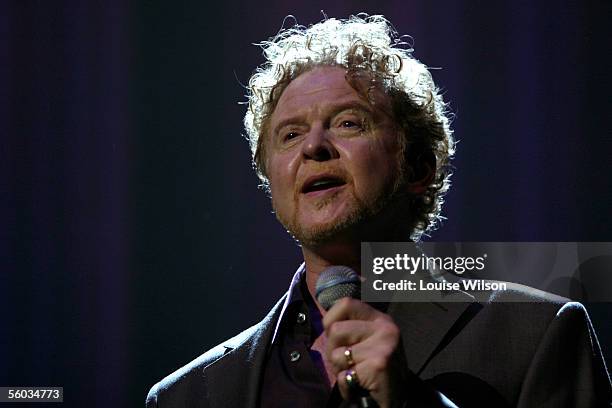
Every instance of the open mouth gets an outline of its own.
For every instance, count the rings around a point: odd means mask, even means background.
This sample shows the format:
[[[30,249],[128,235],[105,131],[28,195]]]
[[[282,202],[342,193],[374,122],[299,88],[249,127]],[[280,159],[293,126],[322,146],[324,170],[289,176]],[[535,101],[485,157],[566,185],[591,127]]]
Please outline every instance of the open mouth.
[[[308,180],[304,185],[302,189],[302,193],[306,194],[316,192],[329,190],[346,184],[345,181],[338,177],[330,176],[320,176],[318,177],[314,177]]]

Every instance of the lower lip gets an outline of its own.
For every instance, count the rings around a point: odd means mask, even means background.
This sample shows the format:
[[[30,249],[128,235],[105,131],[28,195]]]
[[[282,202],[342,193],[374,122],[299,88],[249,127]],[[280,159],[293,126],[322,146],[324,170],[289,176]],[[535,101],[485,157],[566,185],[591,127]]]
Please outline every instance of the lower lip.
[[[337,186],[326,189],[313,191],[306,193],[304,193],[305,196],[314,198],[319,197],[326,195],[332,194],[339,191],[340,190],[345,187],[345,184]]]

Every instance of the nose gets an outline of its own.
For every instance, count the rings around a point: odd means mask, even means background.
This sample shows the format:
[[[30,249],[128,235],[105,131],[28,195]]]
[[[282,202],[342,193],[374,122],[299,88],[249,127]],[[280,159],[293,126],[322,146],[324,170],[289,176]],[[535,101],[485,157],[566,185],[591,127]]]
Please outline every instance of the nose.
[[[329,130],[325,128],[322,124],[315,124],[311,128],[303,142],[302,147],[303,159],[319,161],[325,161],[334,159],[339,157],[339,154],[330,138]]]

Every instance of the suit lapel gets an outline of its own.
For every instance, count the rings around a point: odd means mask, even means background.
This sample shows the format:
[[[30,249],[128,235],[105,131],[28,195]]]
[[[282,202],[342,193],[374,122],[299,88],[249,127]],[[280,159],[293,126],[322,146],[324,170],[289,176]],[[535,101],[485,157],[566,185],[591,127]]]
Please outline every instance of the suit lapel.
[[[432,358],[443,348],[444,348],[469,320],[473,316],[471,312],[476,312],[479,307],[474,298],[466,293],[458,291],[452,294],[452,302],[395,302],[390,304],[388,312],[400,328],[406,360],[411,371],[418,375]]]
[[[223,356],[204,369],[207,393],[210,406],[214,408],[236,407],[255,408],[258,400],[258,395],[264,362],[271,339],[285,296],[275,305],[266,317],[243,337],[239,336],[223,345],[228,349]]]

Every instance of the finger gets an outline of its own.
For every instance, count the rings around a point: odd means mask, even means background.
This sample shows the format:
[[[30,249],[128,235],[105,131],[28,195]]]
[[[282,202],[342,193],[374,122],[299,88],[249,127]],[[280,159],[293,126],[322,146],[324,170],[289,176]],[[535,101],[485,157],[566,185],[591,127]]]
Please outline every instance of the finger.
[[[366,372],[363,368],[363,366],[356,366],[346,370],[344,370],[338,373],[336,378],[339,390],[343,398],[348,401],[353,401],[359,397],[371,393],[365,385],[366,383],[362,378]],[[353,377],[353,385],[349,386],[347,379],[347,376],[350,372]]]
[[[327,339],[326,350],[329,351],[342,346],[351,346],[362,341],[373,334],[374,326],[371,322],[360,320],[344,320],[334,322],[330,325],[326,333]]]
[[[332,349],[327,355],[327,359],[332,365],[333,372],[337,373],[350,368],[361,362],[368,355],[367,344],[365,350],[361,342],[350,347],[344,346]],[[349,347],[351,352],[352,364],[346,356],[346,352]]]
[[[353,363],[351,366],[345,354],[348,346],[343,346],[332,349],[326,354],[327,359],[332,365],[333,372],[336,373],[361,365],[365,366],[370,372],[370,369],[377,372],[384,370],[388,367],[394,351],[395,343],[382,340],[377,336],[370,336],[362,342],[350,346]]]
[[[339,390],[343,399],[349,401],[354,397],[349,389],[346,379],[347,370],[343,370],[337,373],[336,382],[338,385]]]
[[[373,320],[378,314],[383,314],[365,303],[355,299],[347,298],[342,298],[324,315],[323,322],[324,328],[326,331],[330,324],[337,321],[346,320]]]

